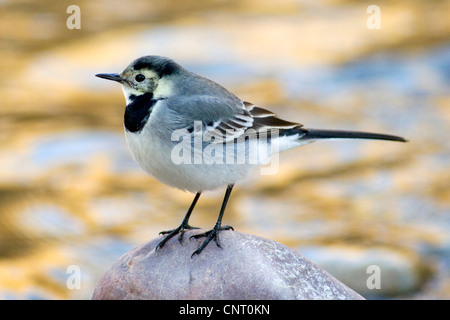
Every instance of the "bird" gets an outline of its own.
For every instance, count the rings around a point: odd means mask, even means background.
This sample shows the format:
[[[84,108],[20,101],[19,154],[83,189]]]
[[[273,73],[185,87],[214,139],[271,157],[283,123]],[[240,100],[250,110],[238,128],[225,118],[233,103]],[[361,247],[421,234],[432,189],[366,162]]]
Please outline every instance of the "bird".
[[[185,230],[200,229],[189,225],[189,219],[202,193],[206,191],[221,188],[226,190],[216,223],[211,230],[193,235],[191,238],[206,238],[191,256],[199,255],[212,240],[221,248],[219,235],[223,230],[235,230],[229,225],[222,226],[222,220],[230,195],[235,184],[249,175],[253,169],[269,162],[271,157],[283,151],[320,140],[333,139],[369,139],[406,142],[405,138],[393,135],[370,132],[305,128],[301,123],[281,119],[271,111],[241,99],[214,81],[187,70],[172,59],[156,55],[149,55],[135,59],[120,73],[101,73],[94,76],[120,83],[125,98],[124,127],[126,141],[133,158],[149,175],[170,186],[196,194],[180,225],[176,229],[160,232],[165,237],[156,245],[155,250],[162,249],[168,240],[177,235],[181,244]]]

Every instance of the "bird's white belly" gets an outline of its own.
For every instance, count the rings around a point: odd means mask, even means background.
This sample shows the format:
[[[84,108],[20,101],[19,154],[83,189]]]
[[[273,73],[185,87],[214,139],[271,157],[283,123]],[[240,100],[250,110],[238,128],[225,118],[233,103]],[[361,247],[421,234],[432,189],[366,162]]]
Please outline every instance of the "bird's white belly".
[[[168,139],[165,142],[163,138],[155,136],[155,133],[150,126],[146,125],[140,133],[133,133],[125,130],[125,134],[128,145],[133,158],[146,172],[158,180],[166,184],[176,188],[193,192],[197,192],[214,189],[234,183],[239,180],[244,178],[255,165],[228,165],[224,162],[219,162],[208,163],[203,158],[198,164],[191,161],[182,161],[173,153],[173,149],[176,144]]]

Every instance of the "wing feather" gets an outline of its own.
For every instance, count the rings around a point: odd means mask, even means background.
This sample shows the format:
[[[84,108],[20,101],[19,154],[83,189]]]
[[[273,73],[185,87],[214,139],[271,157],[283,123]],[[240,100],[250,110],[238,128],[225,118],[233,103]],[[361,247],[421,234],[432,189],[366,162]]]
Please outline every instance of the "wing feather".
[[[244,136],[258,135],[259,133],[271,131],[275,129],[281,131],[302,127],[301,123],[291,122],[278,118],[275,113],[247,102],[243,102],[242,105],[241,113],[237,113],[232,116],[222,120],[214,122],[212,125],[205,127],[205,138],[209,138],[214,137],[211,142],[222,143]]]

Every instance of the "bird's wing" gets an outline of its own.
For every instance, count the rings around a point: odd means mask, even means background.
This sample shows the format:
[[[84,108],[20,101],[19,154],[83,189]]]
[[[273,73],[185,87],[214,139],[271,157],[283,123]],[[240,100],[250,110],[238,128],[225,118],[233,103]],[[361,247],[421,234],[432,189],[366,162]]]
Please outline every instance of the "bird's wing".
[[[251,103],[247,102],[243,102],[244,107],[250,114],[253,118],[253,124],[251,128],[259,132],[264,131],[276,129],[281,130],[285,130],[304,126],[300,123],[288,121],[278,118],[276,114],[266,109],[257,106]]]
[[[301,127],[301,124],[280,119],[273,112],[254,105],[250,103],[234,99],[225,99],[209,96],[197,96],[187,99],[172,99],[167,107],[173,112],[171,119],[178,119],[177,127],[185,129],[190,133],[201,130],[204,138],[216,143],[221,143],[242,137],[255,135],[274,130],[279,130],[281,131]]]
[[[298,128],[302,126],[301,124],[280,119],[272,112],[266,109],[254,105],[248,102],[242,102],[241,109],[241,113],[234,114],[233,116],[222,119],[219,121],[215,121],[212,125],[205,128],[206,132],[206,137],[210,136],[214,136],[214,141],[218,143],[246,137],[253,137],[257,136],[263,132],[267,133],[271,133],[275,130],[283,131],[289,129]]]

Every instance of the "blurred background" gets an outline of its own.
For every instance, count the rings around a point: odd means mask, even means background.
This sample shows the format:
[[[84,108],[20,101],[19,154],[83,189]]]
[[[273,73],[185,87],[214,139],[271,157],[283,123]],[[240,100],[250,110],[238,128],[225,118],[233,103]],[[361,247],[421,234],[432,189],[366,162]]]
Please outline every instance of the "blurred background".
[[[146,175],[131,159],[123,134],[124,99],[119,85],[93,77],[95,73],[118,72],[140,55],[156,54],[171,57],[188,69],[219,82],[243,99],[274,111],[283,118],[317,128],[364,130],[401,135],[410,140],[408,144],[374,141],[337,141],[316,143],[281,154],[278,175],[270,176],[255,174],[235,187],[223,222],[239,231],[273,239],[297,250],[369,299],[450,299],[450,23],[450,1],[393,0],[387,1],[315,0],[213,0],[179,1],[134,0],[62,1],[1,0],[0,9],[0,299],[90,299],[96,283],[112,263],[130,249],[158,236],[158,232],[178,226],[194,196],[168,187]],[[191,219],[191,225],[210,229],[215,222],[225,190],[204,193]],[[74,12],[66,13],[69,5],[78,5],[81,14],[80,29],[69,29],[66,22]],[[369,289],[367,284],[374,264],[382,271],[378,289]],[[370,4],[380,7],[380,29],[370,29],[372,12],[366,12]]]

